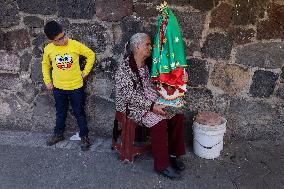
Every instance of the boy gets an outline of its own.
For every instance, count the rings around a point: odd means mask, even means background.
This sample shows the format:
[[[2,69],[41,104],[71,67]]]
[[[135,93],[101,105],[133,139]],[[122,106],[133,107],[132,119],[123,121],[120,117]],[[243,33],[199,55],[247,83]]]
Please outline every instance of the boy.
[[[49,21],[44,27],[44,32],[49,40],[50,43],[45,47],[43,56],[42,65],[43,80],[48,90],[53,90],[54,100],[55,98],[56,118],[56,125],[54,129],[54,134],[47,141],[48,146],[53,145],[65,139],[63,135],[65,128],[65,124],[70,100],[70,102],[80,130],[79,136],[81,137],[81,150],[83,151],[88,150],[91,145],[88,135],[89,130],[88,130],[84,107],[84,100],[83,79],[88,75],[91,70],[95,60],[95,53],[90,49],[81,43],[75,40],[69,39],[60,24],[55,21]],[[79,55],[82,55],[86,57],[86,65],[83,71],[80,70],[79,61]]]

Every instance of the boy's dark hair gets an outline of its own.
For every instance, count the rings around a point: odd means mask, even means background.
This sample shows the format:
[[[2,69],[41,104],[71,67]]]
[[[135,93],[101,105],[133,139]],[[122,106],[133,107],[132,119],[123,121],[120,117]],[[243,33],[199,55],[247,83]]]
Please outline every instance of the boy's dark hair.
[[[63,29],[61,25],[55,21],[53,20],[54,21],[50,21],[45,24],[44,28],[44,32],[48,39],[53,40],[58,34],[62,33]]]

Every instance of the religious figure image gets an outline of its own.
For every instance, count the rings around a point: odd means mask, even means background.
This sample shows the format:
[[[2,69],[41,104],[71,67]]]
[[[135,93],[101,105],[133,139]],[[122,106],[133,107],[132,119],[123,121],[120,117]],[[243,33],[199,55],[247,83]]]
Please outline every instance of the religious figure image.
[[[163,105],[175,107],[182,107],[184,104],[183,97],[186,91],[186,83],[183,79],[183,76],[187,75],[185,69],[187,65],[186,58],[184,51],[184,46],[182,37],[179,25],[177,20],[175,16],[168,6],[169,5],[165,2],[156,8],[162,13],[158,17],[157,34],[155,38],[153,50],[153,58],[151,76],[155,84],[157,90],[160,96],[158,102]]]

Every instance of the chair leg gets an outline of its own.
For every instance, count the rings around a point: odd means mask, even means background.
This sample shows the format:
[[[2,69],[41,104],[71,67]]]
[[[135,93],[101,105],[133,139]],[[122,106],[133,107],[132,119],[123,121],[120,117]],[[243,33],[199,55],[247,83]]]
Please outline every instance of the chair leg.
[[[132,121],[129,119],[127,119],[124,125],[124,127],[122,133],[122,147],[121,160],[123,161],[128,160],[129,162],[133,162],[135,153],[134,155],[133,152],[134,152],[134,148],[135,132],[136,124]]]
[[[112,149],[116,149],[120,153],[119,157],[121,161],[125,161],[133,163],[134,159],[134,156],[145,152],[149,150],[149,146],[148,145],[141,147],[143,146],[136,147],[134,144],[136,136],[137,135],[136,130],[138,130],[138,125],[132,120],[125,117],[123,117],[118,113],[116,114],[117,118],[114,123],[112,141]],[[121,122],[122,126],[122,130],[118,130],[118,122]],[[146,133],[145,132],[141,132],[140,135],[142,134],[140,141],[143,137],[145,137]],[[120,135],[121,141],[118,143],[117,139]],[[141,130],[140,128],[140,131],[145,130],[144,129],[144,128]]]

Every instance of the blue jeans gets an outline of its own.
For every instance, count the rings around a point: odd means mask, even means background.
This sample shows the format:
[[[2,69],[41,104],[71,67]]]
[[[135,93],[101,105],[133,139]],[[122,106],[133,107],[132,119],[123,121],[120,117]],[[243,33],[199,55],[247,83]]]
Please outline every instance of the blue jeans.
[[[65,124],[66,119],[69,106],[69,102],[70,100],[71,104],[75,118],[76,118],[78,126],[79,126],[80,130],[79,136],[82,137],[87,136],[89,131],[87,125],[87,123],[84,109],[85,99],[84,89],[82,88],[77,89],[73,90],[65,90],[54,88],[53,92],[55,101],[56,115],[56,125],[54,129],[54,134],[58,135],[62,135],[64,133],[66,125]]]

